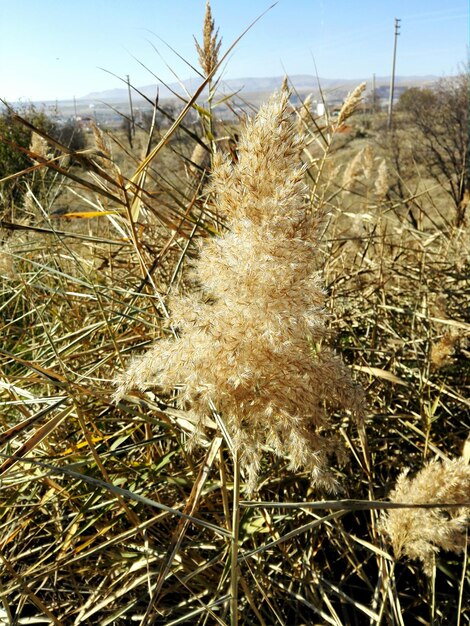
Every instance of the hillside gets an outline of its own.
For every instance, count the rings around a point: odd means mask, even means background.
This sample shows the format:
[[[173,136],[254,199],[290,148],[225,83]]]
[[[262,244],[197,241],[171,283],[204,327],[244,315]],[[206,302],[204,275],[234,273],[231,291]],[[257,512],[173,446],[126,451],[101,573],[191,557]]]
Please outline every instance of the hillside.
[[[316,77],[312,75],[294,75],[289,77],[290,82],[296,91],[319,93],[319,84],[325,92],[334,91],[336,96],[341,99],[353,88],[362,82],[372,84],[372,77],[359,77],[355,79],[330,78]],[[246,77],[222,80],[220,88],[223,93],[233,93],[241,91],[245,94],[260,94],[271,93],[280,87],[284,76],[277,76],[273,77]],[[140,99],[139,92],[149,99],[154,99],[158,90],[159,98],[164,99],[172,98],[176,95],[185,95],[185,91],[194,92],[201,80],[194,76],[180,83],[138,86],[132,95],[136,100]],[[115,89],[89,93],[78,100],[85,101],[91,101],[96,100],[110,102],[127,101],[128,95],[127,86]],[[435,82],[438,77],[430,75],[431,76],[399,76],[394,80],[397,87],[421,86]],[[376,77],[376,88],[388,86],[390,82],[390,77]]]

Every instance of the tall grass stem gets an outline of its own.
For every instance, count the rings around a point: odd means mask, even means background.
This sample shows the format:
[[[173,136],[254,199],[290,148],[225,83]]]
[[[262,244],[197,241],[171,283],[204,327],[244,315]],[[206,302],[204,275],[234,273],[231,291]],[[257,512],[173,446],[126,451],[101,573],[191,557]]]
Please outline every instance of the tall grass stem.
[[[239,452],[236,451],[233,456],[234,467],[233,468],[233,498],[232,521],[231,554],[231,575],[230,579],[231,597],[230,604],[231,626],[238,626],[238,590],[239,574],[238,561],[239,539],[240,511],[240,465]]]

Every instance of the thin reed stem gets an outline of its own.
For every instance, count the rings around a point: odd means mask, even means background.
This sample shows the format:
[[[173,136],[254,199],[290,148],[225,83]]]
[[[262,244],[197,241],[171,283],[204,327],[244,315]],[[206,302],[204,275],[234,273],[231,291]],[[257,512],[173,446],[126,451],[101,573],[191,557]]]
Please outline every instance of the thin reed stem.
[[[234,464],[233,472],[234,476],[233,489],[232,529],[231,544],[231,574],[230,583],[231,597],[230,604],[231,626],[238,626],[238,590],[239,574],[238,561],[239,539],[240,511],[240,465],[239,452],[235,451],[233,458]]]
[[[468,529],[466,532],[466,542],[465,546],[463,563],[462,568],[462,574],[460,582],[459,590],[459,594],[457,614],[457,622],[456,626],[460,626],[461,622],[462,609],[463,599],[463,592],[465,584],[466,573],[467,569],[468,557]]]
[[[376,626],[381,626],[387,603],[387,599],[389,596],[390,586],[394,575],[395,567],[395,561],[393,561],[389,570],[385,559],[381,556],[380,571],[381,574],[380,579],[381,590],[377,587],[376,591],[382,595],[382,599],[379,613],[376,622]],[[371,609],[375,610],[374,601]],[[375,600],[378,602],[378,596]]]

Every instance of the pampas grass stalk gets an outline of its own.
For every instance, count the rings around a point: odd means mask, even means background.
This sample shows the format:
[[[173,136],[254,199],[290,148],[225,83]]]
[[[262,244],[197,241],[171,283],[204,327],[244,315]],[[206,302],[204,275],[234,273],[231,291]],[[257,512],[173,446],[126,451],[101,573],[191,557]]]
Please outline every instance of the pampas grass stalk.
[[[200,432],[206,419],[216,409],[232,453],[234,469],[230,582],[231,594],[230,609],[232,626],[238,624],[238,566],[240,470],[246,472],[249,492],[255,488],[263,451],[266,445],[280,456],[289,455],[291,469],[307,468],[314,483],[334,489],[336,485],[331,466],[331,456],[341,452],[330,417],[334,406],[361,412],[362,394],[339,358],[324,345],[327,335],[320,278],[314,269],[320,219],[310,207],[300,156],[306,142],[296,132],[295,118],[289,113],[289,91],[284,87],[280,94],[275,94],[241,133],[236,164],[217,155],[213,165],[212,186],[217,210],[227,217],[228,231],[203,245],[193,269],[194,290],[189,296],[173,296],[169,326],[178,335],[160,339],[148,353],[133,362],[119,380],[117,399],[135,386],[143,390],[151,386],[166,390],[179,387],[179,401],[195,416]]]
[[[233,497],[232,520],[231,553],[231,557],[230,564],[231,568],[230,577],[230,604],[231,626],[237,626],[238,622],[238,595],[239,573],[238,557],[239,549],[240,510],[240,458],[237,451],[233,457]]]
[[[280,456],[289,455],[291,470],[303,467],[310,471],[314,484],[335,488],[330,456],[341,453],[330,416],[334,406],[361,411],[362,395],[340,358],[324,345],[328,337],[320,279],[314,266],[320,220],[310,206],[300,156],[305,143],[295,132],[295,121],[288,112],[289,92],[285,89],[260,110],[255,120],[246,126],[239,143],[239,161],[235,164],[218,157],[214,165],[212,185],[218,211],[227,216],[228,232],[204,244],[193,269],[193,279],[198,287],[188,296],[173,296],[170,326],[179,330],[179,338],[162,338],[146,355],[134,361],[120,379],[117,398],[136,386],[142,390],[155,385],[163,390],[178,386],[180,402],[196,415],[201,429],[213,401],[225,421],[243,470],[247,472],[249,489],[255,488],[263,449],[267,446]]]
[[[209,0],[206,3],[205,15],[203,29],[203,41],[201,46],[195,38],[194,39],[198,55],[200,65],[206,77],[210,76],[215,67],[217,66],[220,49],[222,41],[219,37],[219,30],[215,28],[215,22],[212,16],[211,6]]]
[[[208,83],[208,113],[207,120],[203,119],[203,123],[206,124],[206,134],[207,138],[211,143],[213,153],[215,149],[214,138],[214,129],[212,103],[214,94],[212,75],[219,62],[219,56],[222,40],[219,36],[219,30],[215,28],[215,22],[212,16],[210,1],[207,0],[203,28],[203,38],[202,45],[194,38],[195,43],[200,65],[206,78],[209,78]]]

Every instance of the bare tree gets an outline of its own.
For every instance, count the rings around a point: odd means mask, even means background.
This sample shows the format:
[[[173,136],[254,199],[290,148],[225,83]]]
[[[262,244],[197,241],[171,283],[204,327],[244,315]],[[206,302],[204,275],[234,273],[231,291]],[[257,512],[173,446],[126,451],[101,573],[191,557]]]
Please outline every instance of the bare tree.
[[[411,88],[402,94],[399,103],[399,108],[415,131],[413,136],[414,154],[416,160],[426,167],[429,175],[435,179],[451,196],[456,212],[455,222],[459,226],[464,222],[466,209],[468,204],[469,176],[468,161],[469,157],[468,136],[468,98],[469,82],[468,73],[462,73],[456,77],[441,79],[434,88]]]

